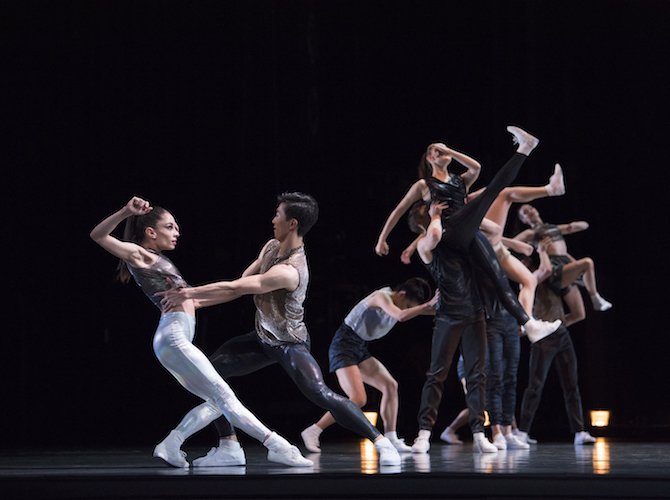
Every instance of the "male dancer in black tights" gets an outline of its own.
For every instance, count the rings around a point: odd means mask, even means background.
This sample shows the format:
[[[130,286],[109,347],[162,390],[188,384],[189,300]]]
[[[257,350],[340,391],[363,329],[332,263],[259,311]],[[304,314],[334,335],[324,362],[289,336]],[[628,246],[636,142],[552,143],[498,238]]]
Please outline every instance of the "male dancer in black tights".
[[[378,452],[381,465],[400,465],[400,457],[394,446],[367,419],[357,405],[347,398],[335,393],[325,385],[320,367],[310,353],[310,338],[303,320],[303,306],[309,279],[309,273],[302,239],[318,218],[318,205],[311,196],[300,193],[285,193],[278,197],[278,208],[272,221],[275,237],[266,243],[256,260],[244,272],[240,280],[224,281],[193,288],[172,289],[162,293],[164,307],[168,309],[187,299],[196,299],[201,307],[228,302],[244,295],[253,294],[256,307],[255,331],[227,340],[209,359],[223,378],[249,374],[274,363],[280,364],[305,396],[317,405],[330,412],[339,424],[373,441]],[[182,433],[184,439],[217,418],[216,426],[220,436],[220,446],[212,449],[208,455],[192,462],[195,467],[211,466],[244,465],[245,459],[231,424],[207,401],[192,410],[179,424],[189,423],[190,434]],[[194,419],[201,425],[191,425]]]

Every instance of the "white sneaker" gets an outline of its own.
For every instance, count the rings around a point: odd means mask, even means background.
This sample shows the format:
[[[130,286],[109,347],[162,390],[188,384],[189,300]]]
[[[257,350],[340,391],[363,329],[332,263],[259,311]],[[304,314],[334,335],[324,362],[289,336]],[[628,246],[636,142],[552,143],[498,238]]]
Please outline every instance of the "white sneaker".
[[[463,444],[463,441],[459,439],[455,432],[448,426],[440,435],[440,439],[450,444]]]
[[[285,439],[274,432],[272,432],[270,436],[265,440],[264,445],[268,450],[268,460],[286,465],[300,467],[306,467],[313,466],[313,462],[310,460],[303,457],[298,448],[292,445]]]
[[[499,450],[506,450],[507,448],[507,441],[504,435],[500,433],[497,433],[493,438],[493,442],[492,444]]]
[[[304,457],[296,446],[291,446],[287,449],[281,450],[268,450],[268,460],[275,462],[297,467],[310,467],[314,465],[312,461]]]
[[[557,330],[562,324],[561,320],[557,320],[553,322],[542,321],[532,318],[522,326],[531,343],[535,343],[540,340],[541,340]]]
[[[599,311],[605,311],[610,309],[614,305],[608,301],[603,298],[598,294],[591,296],[591,298],[594,310]]]
[[[305,447],[309,451],[315,453],[320,453],[320,433],[313,428],[317,425],[313,424],[302,431],[301,434]]]
[[[596,443],[596,438],[592,436],[586,431],[582,431],[575,433],[574,445],[590,445]]]
[[[551,197],[564,195],[566,191],[562,169],[559,163],[555,163],[555,169],[554,174],[550,177],[549,182],[545,187],[547,191],[547,194]]]
[[[523,443],[532,444],[537,444],[537,440],[533,439],[529,437],[527,432],[517,430],[515,434],[515,436],[519,442]]]
[[[246,460],[244,451],[238,442],[227,440],[231,443],[223,443],[217,448],[213,448],[208,452],[206,456],[201,457],[193,461],[193,467],[210,467],[233,466],[241,466],[246,464]]]
[[[540,143],[539,139],[520,128],[515,126],[508,126],[506,130],[513,135],[513,140],[514,144],[521,146],[527,145],[531,150],[535,148]]]
[[[155,447],[153,454],[154,457],[160,458],[170,465],[179,468],[189,468],[189,463],[185,460],[186,453],[179,448],[183,442],[183,438],[180,432],[174,429],[164,440]]]
[[[507,449],[529,449],[530,445],[524,441],[522,442],[518,437],[511,433],[504,436],[507,444]]]
[[[483,432],[473,433],[473,449],[482,453],[498,453],[498,448],[488,440],[485,436]]]
[[[413,444],[412,449],[412,453],[427,453],[430,449],[430,441],[431,431],[427,430],[420,430],[418,435]]]
[[[373,443],[379,455],[379,464],[383,466],[388,465],[400,465],[401,461],[400,456],[397,450],[389,439],[383,436],[382,438]]]
[[[387,438],[397,451],[402,452],[410,452],[412,451],[412,447],[411,447],[406,444],[404,439],[398,438]]]

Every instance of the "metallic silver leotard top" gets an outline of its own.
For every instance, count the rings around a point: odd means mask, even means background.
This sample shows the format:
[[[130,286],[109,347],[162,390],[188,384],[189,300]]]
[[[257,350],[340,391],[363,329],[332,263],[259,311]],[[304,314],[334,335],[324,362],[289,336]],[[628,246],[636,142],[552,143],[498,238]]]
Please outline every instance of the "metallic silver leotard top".
[[[165,256],[152,250],[146,249],[150,252],[155,254],[159,257],[156,262],[147,268],[136,268],[127,263],[126,264],[129,271],[146,296],[161,310],[160,302],[162,298],[154,295],[156,292],[165,291],[172,287],[166,278],[171,279],[176,287],[189,287],[188,283],[183,279],[180,272],[172,262]]]
[[[553,224],[547,223],[543,223],[533,228],[534,234],[534,241],[540,241],[547,237],[551,237],[552,241],[559,241],[564,240],[563,234],[558,226]]]
[[[372,293],[358,303],[349,313],[344,319],[344,323],[348,326],[362,339],[366,341],[370,341],[382,338],[388,333],[398,321],[386,313],[383,309],[370,307],[367,303],[367,299],[376,293],[383,293],[390,297],[392,293],[391,287],[385,287]]]
[[[304,246],[297,247],[284,254],[279,255],[280,244],[279,240],[271,240],[261,257],[261,274],[266,272],[276,264],[289,265],[296,269],[299,274],[299,285],[293,292],[281,289],[263,294],[254,295],[254,302],[257,308],[255,322],[256,332],[265,343],[274,346],[290,343],[304,342],[307,338],[307,329],[303,321],[304,317],[304,310],[303,306],[309,281],[309,273]]]

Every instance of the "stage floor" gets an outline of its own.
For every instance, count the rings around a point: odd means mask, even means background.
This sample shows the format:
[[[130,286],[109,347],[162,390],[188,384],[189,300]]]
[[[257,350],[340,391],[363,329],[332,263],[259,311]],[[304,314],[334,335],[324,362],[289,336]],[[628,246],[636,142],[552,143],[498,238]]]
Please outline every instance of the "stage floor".
[[[378,467],[376,452],[370,442],[324,443],[322,454],[306,454],[315,464],[311,468],[294,468],[268,462],[264,448],[255,443],[245,444],[247,466],[218,468],[174,469],[152,457],[150,449],[126,449],[59,451],[0,451],[0,498],[71,499],[199,499],[204,498],[255,499],[416,498],[670,498],[670,443],[649,443],[615,442],[600,437],[594,446],[551,443],[533,445],[530,450],[512,450],[489,454],[474,453],[471,444],[457,445],[434,443],[428,454],[403,454],[402,466]],[[189,461],[205,454],[207,450],[185,446]]]

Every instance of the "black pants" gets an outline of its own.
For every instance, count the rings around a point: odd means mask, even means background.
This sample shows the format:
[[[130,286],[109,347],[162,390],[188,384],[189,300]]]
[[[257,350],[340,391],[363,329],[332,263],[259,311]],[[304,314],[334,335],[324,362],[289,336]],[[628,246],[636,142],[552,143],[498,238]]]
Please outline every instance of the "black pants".
[[[555,365],[562,388],[564,400],[570,426],[571,432],[575,433],[584,430],[583,413],[581,398],[578,386],[578,373],[577,360],[573,344],[567,328],[561,327],[557,331],[545,338],[531,345],[529,376],[528,386],[524,393],[521,408],[519,429],[528,433],[532,423],[537,409],[539,405],[543,388],[551,365]]]
[[[524,154],[516,153],[496,174],[483,193],[447,218],[443,219],[443,232],[442,243],[461,253],[470,255],[475,262],[477,268],[488,275],[494,286],[502,304],[515,318],[520,325],[524,324],[530,319],[520,304],[516,295],[512,290],[488,239],[479,232],[479,227],[490,207],[502,190],[514,180],[526,158]]]
[[[516,396],[517,376],[520,353],[520,343],[519,328],[513,317],[504,311],[487,320],[487,342],[486,371],[487,380],[486,395],[486,407],[489,413],[491,423],[495,425],[511,426],[516,406]]]
[[[209,359],[224,379],[249,374],[275,363],[279,363],[289,375],[301,392],[316,405],[330,412],[340,425],[373,441],[381,434],[367,419],[358,406],[347,398],[335,393],[325,385],[320,367],[310,352],[309,342],[272,347],[262,342],[254,331],[250,333],[233,338],[223,344]],[[234,428],[223,416],[214,421],[220,436],[225,437],[235,434]]]
[[[459,344],[461,341],[464,361],[467,390],[466,403],[470,411],[470,426],[473,433],[484,431],[484,417],[486,390],[486,378],[484,369],[486,350],[486,326],[484,314],[480,313],[474,317],[465,319],[459,319],[446,316],[437,316],[434,324],[431,352],[431,362],[426,381],[423,387],[421,399],[421,406],[418,417],[420,430],[432,430],[437,417],[438,408],[442,398],[443,386]]]

